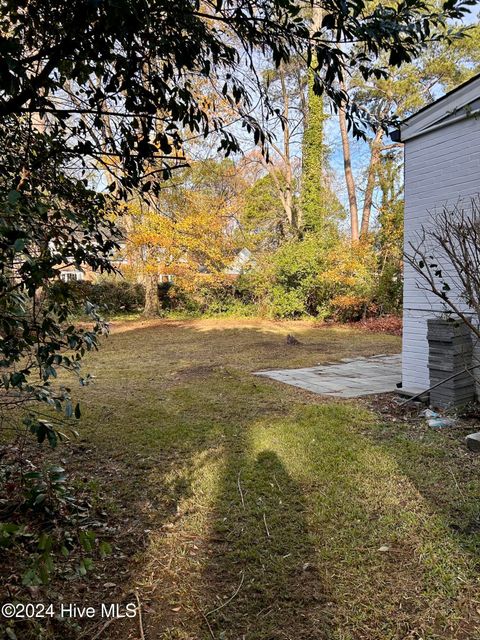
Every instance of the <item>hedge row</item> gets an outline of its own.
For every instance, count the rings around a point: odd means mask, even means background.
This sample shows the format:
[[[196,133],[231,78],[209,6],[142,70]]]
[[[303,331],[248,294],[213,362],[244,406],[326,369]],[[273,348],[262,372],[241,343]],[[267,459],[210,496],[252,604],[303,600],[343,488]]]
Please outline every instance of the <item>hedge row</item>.
[[[74,304],[73,313],[81,313],[87,300],[98,307],[102,312],[110,314],[124,312],[135,312],[143,309],[145,300],[145,291],[143,285],[138,283],[132,283],[125,280],[106,280],[93,283],[85,281],[63,282],[56,282],[51,286],[57,290],[68,288],[73,294]]]

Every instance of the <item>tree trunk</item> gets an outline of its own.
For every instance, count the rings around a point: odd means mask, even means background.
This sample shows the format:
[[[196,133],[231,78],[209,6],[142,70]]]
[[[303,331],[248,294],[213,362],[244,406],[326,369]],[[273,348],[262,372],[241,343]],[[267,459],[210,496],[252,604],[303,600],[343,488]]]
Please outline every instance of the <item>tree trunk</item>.
[[[358,241],[359,236],[358,206],[357,202],[355,182],[352,170],[351,161],[351,153],[347,127],[345,110],[343,104],[339,109],[339,122],[341,134],[343,153],[345,178],[349,202],[351,225],[351,237],[352,241]]]
[[[290,141],[289,112],[290,105],[289,102],[289,95],[283,65],[279,67],[279,75],[284,106],[283,115],[285,121],[283,131],[283,152],[285,185],[283,202],[286,215],[290,225],[296,229],[297,223],[293,208],[293,175],[290,151]]]
[[[286,215],[291,227],[296,231],[298,231],[298,219],[293,203],[293,195],[291,183],[287,183],[285,190],[285,195],[283,204],[285,209]],[[291,180],[291,176],[292,175],[288,176],[289,171],[287,171],[287,180]]]
[[[278,76],[280,83],[281,91],[281,95],[283,106],[282,115],[284,119],[283,134],[283,146],[278,145],[272,140],[270,144],[281,160],[280,166],[272,162],[267,162],[263,156],[261,162],[270,175],[273,181],[282,205],[289,227],[298,233],[298,219],[297,212],[294,201],[294,175],[290,150],[290,144],[291,136],[289,115],[290,111],[290,95],[287,83],[285,68],[283,62],[278,69]]]
[[[315,63],[313,60],[308,70],[307,105],[302,144],[302,169],[300,207],[301,222],[304,229],[319,230],[324,228],[328,214],[326,210],[324,176],[324,127],[326,116],[324,109],[324,100],[322,95],[317,95],[314,90]],[[312,9],[312,20],[310,28],[311,35],[321,28],[323,14],[323,8],[315,4]]]
[[[316,94],[313,89],[314,74],[313,70],[309,68],[308,103],[308,109],[305,124],[302,145],[302,169],[301,192],[301,216],[303,228],[317,230],[324,228],[328,213],[326,209],[324,179],[324,126],[326,118],[324,110],[323,97]]]
[[[146,317],[154,317],[160,315],[160,306],[158,292],[158,276],[155,274],[148,274],[144,276],[145,296],[145,304],[143,314]]]
[[[363,238],[367,236],[369,229],[374,190],[376,179],[376,169],[380,159],[382,136],[383,138],[383,131],[380,127],[376,133],[372,145],[371,157],[368,172],[367,183],[365,193],[360,234],[360,237]]]

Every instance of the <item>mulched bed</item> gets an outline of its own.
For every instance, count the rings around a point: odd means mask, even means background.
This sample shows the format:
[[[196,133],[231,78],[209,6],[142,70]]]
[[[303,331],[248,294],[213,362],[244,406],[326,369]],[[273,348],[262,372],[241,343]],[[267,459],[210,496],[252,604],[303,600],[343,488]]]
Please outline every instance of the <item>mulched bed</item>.
[[[394,315],[387,315],[383,316],[367,318],[363,320],[344,323],[328,320],[320,322],[314,325],[318,327],[325,327],[326,325],[334,327],[337,326],[341,327],[356,328],[364,330],[368,332],[386,334],[398,336],[402,336],[403,321],[402,316]]]
[[[387,316],[375,317],[366,319],[357,323],[363,330],[379,333],[383,333],[400,336],[402,335],[402,328],[403,324],[401,316],[393,315],[385,315]]]

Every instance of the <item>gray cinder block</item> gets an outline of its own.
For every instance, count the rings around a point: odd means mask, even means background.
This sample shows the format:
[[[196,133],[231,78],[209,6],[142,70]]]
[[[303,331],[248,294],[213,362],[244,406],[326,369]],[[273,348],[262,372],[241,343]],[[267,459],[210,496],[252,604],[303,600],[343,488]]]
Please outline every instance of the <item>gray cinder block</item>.
[[[475,432],[477,433],[473,433],[466,436],[465,441],[468,449],[475,452],[480,452],[480,432]]]
[[[459,374],[430,391],[430,404],[435,407],[445,408],[462,406],[474,400],[475,396],[475,380],[464,370],[472,365],[472,341],[469,329],[463,323],[456,321],[451,321],[435,318],[427,319],[427,336],[429,347],[429,356],[428,361],[431,387],[451,376],[458,373]]]

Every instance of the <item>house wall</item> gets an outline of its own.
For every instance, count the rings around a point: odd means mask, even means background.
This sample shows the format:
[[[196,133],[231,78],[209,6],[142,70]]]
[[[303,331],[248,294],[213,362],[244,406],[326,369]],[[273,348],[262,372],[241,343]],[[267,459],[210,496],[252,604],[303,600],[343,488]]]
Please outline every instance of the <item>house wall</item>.
[[[472,197],[480,194],[480,118],[470,118],[448,124],[444,127],[405,141],[405,251],[410,253],[409,243],[418,244],[418,233],[431,223],[431,214],[437,209],[463,201],[467,207]],[[427,328],[425,319],[442,313],[443,306],[434,295],[420,289],[418,285],[422,281],[409,265],[405,263],[403,353],[403,389],[408,393],[417,393],[429,387]]]

